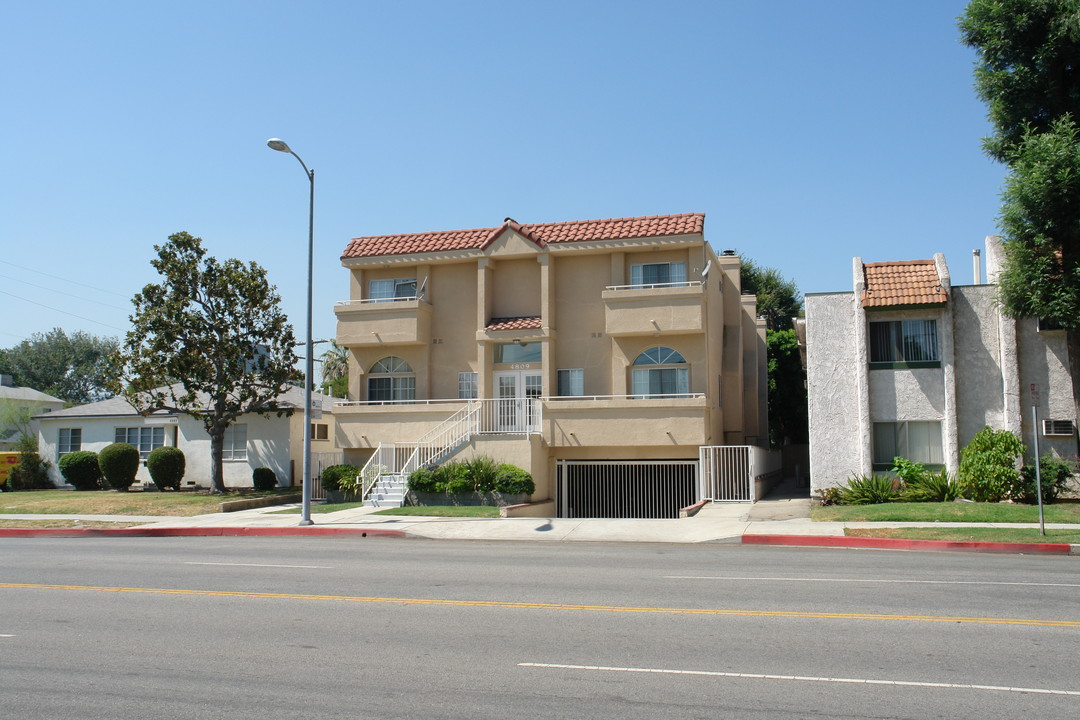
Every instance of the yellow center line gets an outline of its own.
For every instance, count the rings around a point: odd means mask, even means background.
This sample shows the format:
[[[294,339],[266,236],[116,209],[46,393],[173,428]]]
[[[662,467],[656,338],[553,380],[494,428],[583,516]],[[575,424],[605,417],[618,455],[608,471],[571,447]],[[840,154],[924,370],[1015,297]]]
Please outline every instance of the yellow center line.
[[[298,594],[186,589],[64,585],[21,583],[0,583],[0,588],[17,589],[83,591],[153,594],[168,595],[253,598],[421,605],[583,611],[728,616],[853,620],[884,620],[922,622],[940,622],[1080,628],[1080,621],[1009,618],[888,614],[750,610],[705,608],[672,608],[475,600]]]

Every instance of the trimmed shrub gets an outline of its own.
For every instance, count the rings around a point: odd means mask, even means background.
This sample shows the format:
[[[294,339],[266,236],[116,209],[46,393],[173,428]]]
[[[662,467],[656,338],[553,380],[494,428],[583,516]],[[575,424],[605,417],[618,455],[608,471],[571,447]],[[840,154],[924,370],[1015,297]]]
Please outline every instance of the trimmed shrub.
[[[346,491],[354,489],[356,476],[360,475],[360,469],[353,465],[349,464],[340,464],[324,468],[320,476],[323,490],[329,492],[333,492]]]
[[[1067,488],[1075,469],[1075,464],[1047,453],[1040,458],[1040,473],[1043,504],[1050,504],[1055,502],[1059,494]],[[1029,504],[1038,504],[1036,474],[1035,464],[1025,464],[1014,482],[1008,489],[1008,494],[1012,501]]]
[[[258,467],[253,470],[253,486],[256,491],[265,491],[274,489],[278,487],[278,480],[274,472],[270,468],[264,467]]]
[[[162,446],[151,451],[147,460],[147,467],[154,484],[162,491],[168,488],[179,491],[186,468],[186,461],[183,452],[176,447],[168,446]]]
[[[1016,482],[1019,475],[1018,461],[1025,451],[1025,447],[1017,436],[1006,430],[994,430],[987,425],[975,435],[967,446],[962,450],[959,468],[959,482],[962,494],[965,498],[979,502],[998,502],[1005,498],[1009,490]]]
[[[102,476],[111,488],[126,492],[135,480],[141,460],[139,451],[135,446],[126,443],[114,443],[103,448],[97,457]]]
[[[892,478],[881,476],[872,475],[868,476],[854,476],[847,481],[846,486],[841,486],[838,498],[838,504],[847,505],[875,504],[892,502],[899,499],[899,483]]]
[[[58,468],[67,482],[75,486],[76,490],[85,491],[101,489],[101,474],[97,454],[91,451],[78,451],[65,454],[59,459]]]
[[[415,492],[423,492],[432,493],[439,492],[435,471],[430,468],[422,467],[411,473],[408,479],[408,488]]]
[[[495,482],[495,491],[506,494],[519,494],[532,495],[535,490],[535,484],[530,473],[519,467],[508,464],[498,465],[497,476]]]

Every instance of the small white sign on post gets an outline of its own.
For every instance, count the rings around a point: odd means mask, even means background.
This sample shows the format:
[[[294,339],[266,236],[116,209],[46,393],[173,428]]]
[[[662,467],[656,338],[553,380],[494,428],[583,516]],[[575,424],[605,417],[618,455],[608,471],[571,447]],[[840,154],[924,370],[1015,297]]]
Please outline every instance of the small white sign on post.
[[[1030,392],[1031,402],[1032,406],[1038,407],[1040,403],[1040,393],[1039,386],[1035,383],[1031,383],[1029,388]]]

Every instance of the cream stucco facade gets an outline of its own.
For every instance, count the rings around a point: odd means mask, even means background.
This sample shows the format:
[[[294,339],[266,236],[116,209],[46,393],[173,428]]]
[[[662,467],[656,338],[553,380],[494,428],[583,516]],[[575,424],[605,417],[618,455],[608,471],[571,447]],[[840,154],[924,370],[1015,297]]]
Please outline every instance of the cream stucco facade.
[[[336,405],[337,440],[348,460],[361,465],[380,444],[414,442],[474,399],[484,401],[518,398],[536,405],[529,441],[511,446],[495,432],[471,438],[461,453],[483,452],[531,470],[538,487],[533,499],[553,498],[555,466],[558,460],[697,459],[699,446],[766,442],[764,324],[756,318],[754,297],[740,295],[739,257],[714,253],[701,231],[591,238],[583,231],[571,241],[544,242],[545,226],[521,226],[508,219],[502,228],[492,228],[487,242],[456,249],[436,248],[418,252],[382,253],[380,243],[400,243],[403,236],[370,239],[364,250],[341,258],[349,274],[350,300],[336,305],[338,343],[350,350],[349,401]],[[399,298],[371,297],[392,287],[406,288]]]
[[[953,285],[944,257],[935,256],[937,282],[948,298],[942,303],[904,306],[864,307],[860,300],[865,290],[862,259],[855,257],[853,291],[806,295],[806,353],[809,406],[811,489],[815,491],[841,484],[854,475],[866,475],[892,464],[885,447],[890,432],[904,440],[910,453],[929,452],[927,457],[909,457],[956,472],[961,450],[984,425],[1017,433],[1031,453],[1037,433],[1040,451],[1075,458],[1077,447],[1074,431],[1045,433],[1042,420],[1055,420],[1076,428],[1064,331],[1040,331],[1034,318],[1014,320],[1003,315],[995,301],[995,279],[1001,264],[1001,241],[991,236],[985,241],[989,284]],[[932,362],[896,363],[875,362],[871,355],[870,325],[933,321],[937,356]],[[1033,426],[1031,386],[1038,390],[1039,426]],[[910,434],[929,433],[930,442]]]

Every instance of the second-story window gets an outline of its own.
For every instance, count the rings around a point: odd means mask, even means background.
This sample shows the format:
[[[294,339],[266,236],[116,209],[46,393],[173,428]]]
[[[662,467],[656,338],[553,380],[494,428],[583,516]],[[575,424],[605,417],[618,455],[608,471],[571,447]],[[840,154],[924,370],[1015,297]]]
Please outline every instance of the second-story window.
[[[632,395],[637,396],[680,396],[689,394],[689,371],[686,360],[676,351],[667,347],[658,346],[645,351],[634,360],[632,374]]]
[[[873,322],[869,323],[870,337],[870,362],[897,364],[930,363],[935,364],[939,362],[937,327],[936,319]]]
[[[639,264],[631,265],[631,275],[630,284],[636,287],[652,287],[658,285],[686,282],[686,262],[668,262],[663,263]]]
[[[478,395],[478,373],[474,372],[458,372],[458,399],[476,399]]]
[[[572,368],[570,369],[557,369],[557,376],[558,396],[584,396],[584,372],[582,368]]]
[[[414,277],[410,279],[398,279],[370,280],[368,298],[375,301],[391,301],[396,298],[410,298],[416,296],[416,281]]]
[[[389,402],[415,400],[415,376],[409,364],[399,357],[389,356],[375,363],[369,371],[368,388],[368,400],[376,402]]]

